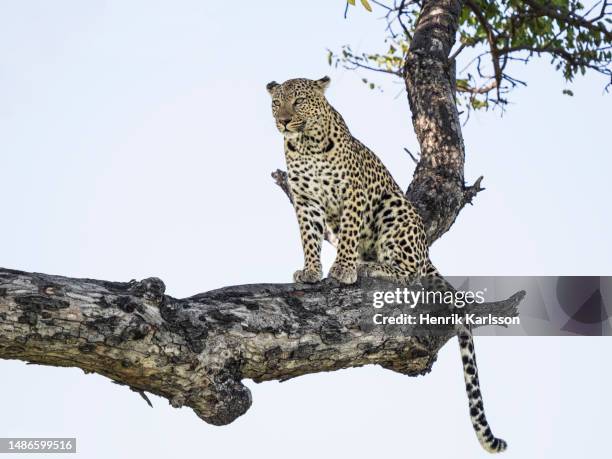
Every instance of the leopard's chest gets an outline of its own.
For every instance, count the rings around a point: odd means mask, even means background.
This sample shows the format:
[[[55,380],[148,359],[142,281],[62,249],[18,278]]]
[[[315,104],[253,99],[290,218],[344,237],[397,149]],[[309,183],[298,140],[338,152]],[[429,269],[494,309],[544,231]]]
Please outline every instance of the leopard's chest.
[[[320,158],[314,155],[310,157],[306,156],[287,157],[288,175],[289,183],[293,193],[298,195],[305,199],[312,199],[316,200],[318,205],[324,209],[326,213],[338,213],[340,206],[340,192],[343,173],[342,168],[339,164],[326,158]]]

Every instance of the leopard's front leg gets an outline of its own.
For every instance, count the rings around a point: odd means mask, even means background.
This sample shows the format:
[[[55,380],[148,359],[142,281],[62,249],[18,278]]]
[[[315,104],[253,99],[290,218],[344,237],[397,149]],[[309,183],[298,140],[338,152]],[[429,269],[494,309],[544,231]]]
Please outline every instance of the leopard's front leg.
[[[314,283],[322,279],[321,250],[325,224],[323,207],[318,200],[294,193],[294,206],[299,224],[304,256],[304,268],[295,272],[293,277],[295,282],[310,283]]]
[[[358,257],[357,250],[363,222],[363,215],[365,203],[363,192],[359,187],[350,187],[342,191],[342,198],[343,206],[340,221],[340,229],[338,237],[337,255],[333,265],[329,272],[329,276],[345,284],[351,284],[356,282],[357,278],[357,261]]]

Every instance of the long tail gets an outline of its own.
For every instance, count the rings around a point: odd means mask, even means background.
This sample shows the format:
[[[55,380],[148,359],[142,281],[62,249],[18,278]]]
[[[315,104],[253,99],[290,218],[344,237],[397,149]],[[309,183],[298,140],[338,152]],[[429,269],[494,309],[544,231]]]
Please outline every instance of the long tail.
[[[503,452],[507,447],[507,442],[494,436],[489,425],[485,414],[479,380],[475,354],[473,336],[469,326],[462,325],[458,327],[457,334],[463,366],[466,392],[468,399],[470,416],[475,433],[482,447],[487,451],[491,453]],[[420,275],[432,281],[432,285],[428,288],[455,290],[439,273],[430,261],[424,268]]]
[[[466,326],[462,326],[458,331],[458,339],[463,365],[466,390],[468,398],[470,415],[473,427],[477,437],[482,447],[487,451],[491,453],[503,452],[507,447],[507,443],[502,439],[494,436],[485,415],[477,368],[473,337],[470,329]]]

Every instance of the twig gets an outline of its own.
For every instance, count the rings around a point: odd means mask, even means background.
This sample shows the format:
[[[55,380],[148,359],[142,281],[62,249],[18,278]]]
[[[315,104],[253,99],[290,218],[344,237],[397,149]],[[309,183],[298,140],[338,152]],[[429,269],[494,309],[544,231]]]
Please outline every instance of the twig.
[[[464,188],[464,202],[473,205],[472,201],[475,196],[481,191],[485,190],[485,188],[481,187],[481,183],[483,179],[483,176],[480,176],[473,185]]]
[[[410,158],[411,157],[415,164],[418,164],[419,161],[418,160],[410,151],[408,148],[404,147],[404,151],[409,154]]]

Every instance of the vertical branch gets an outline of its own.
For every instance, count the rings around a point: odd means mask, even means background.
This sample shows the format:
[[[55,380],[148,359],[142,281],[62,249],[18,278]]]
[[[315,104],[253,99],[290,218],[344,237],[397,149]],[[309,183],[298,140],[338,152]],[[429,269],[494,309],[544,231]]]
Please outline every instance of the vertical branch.
[[[454,67],[450,64],[448,56],[454,44],[462,0],[431,0],[424,2],[404,68],[404,77],[414,127],[421,149],[421,157],[406,195],[419,210],[424,220],[430,244],[450,228],[462,207],[466,204],[466,189],[464,185],[464,146],[459,118],[454,95]]]

